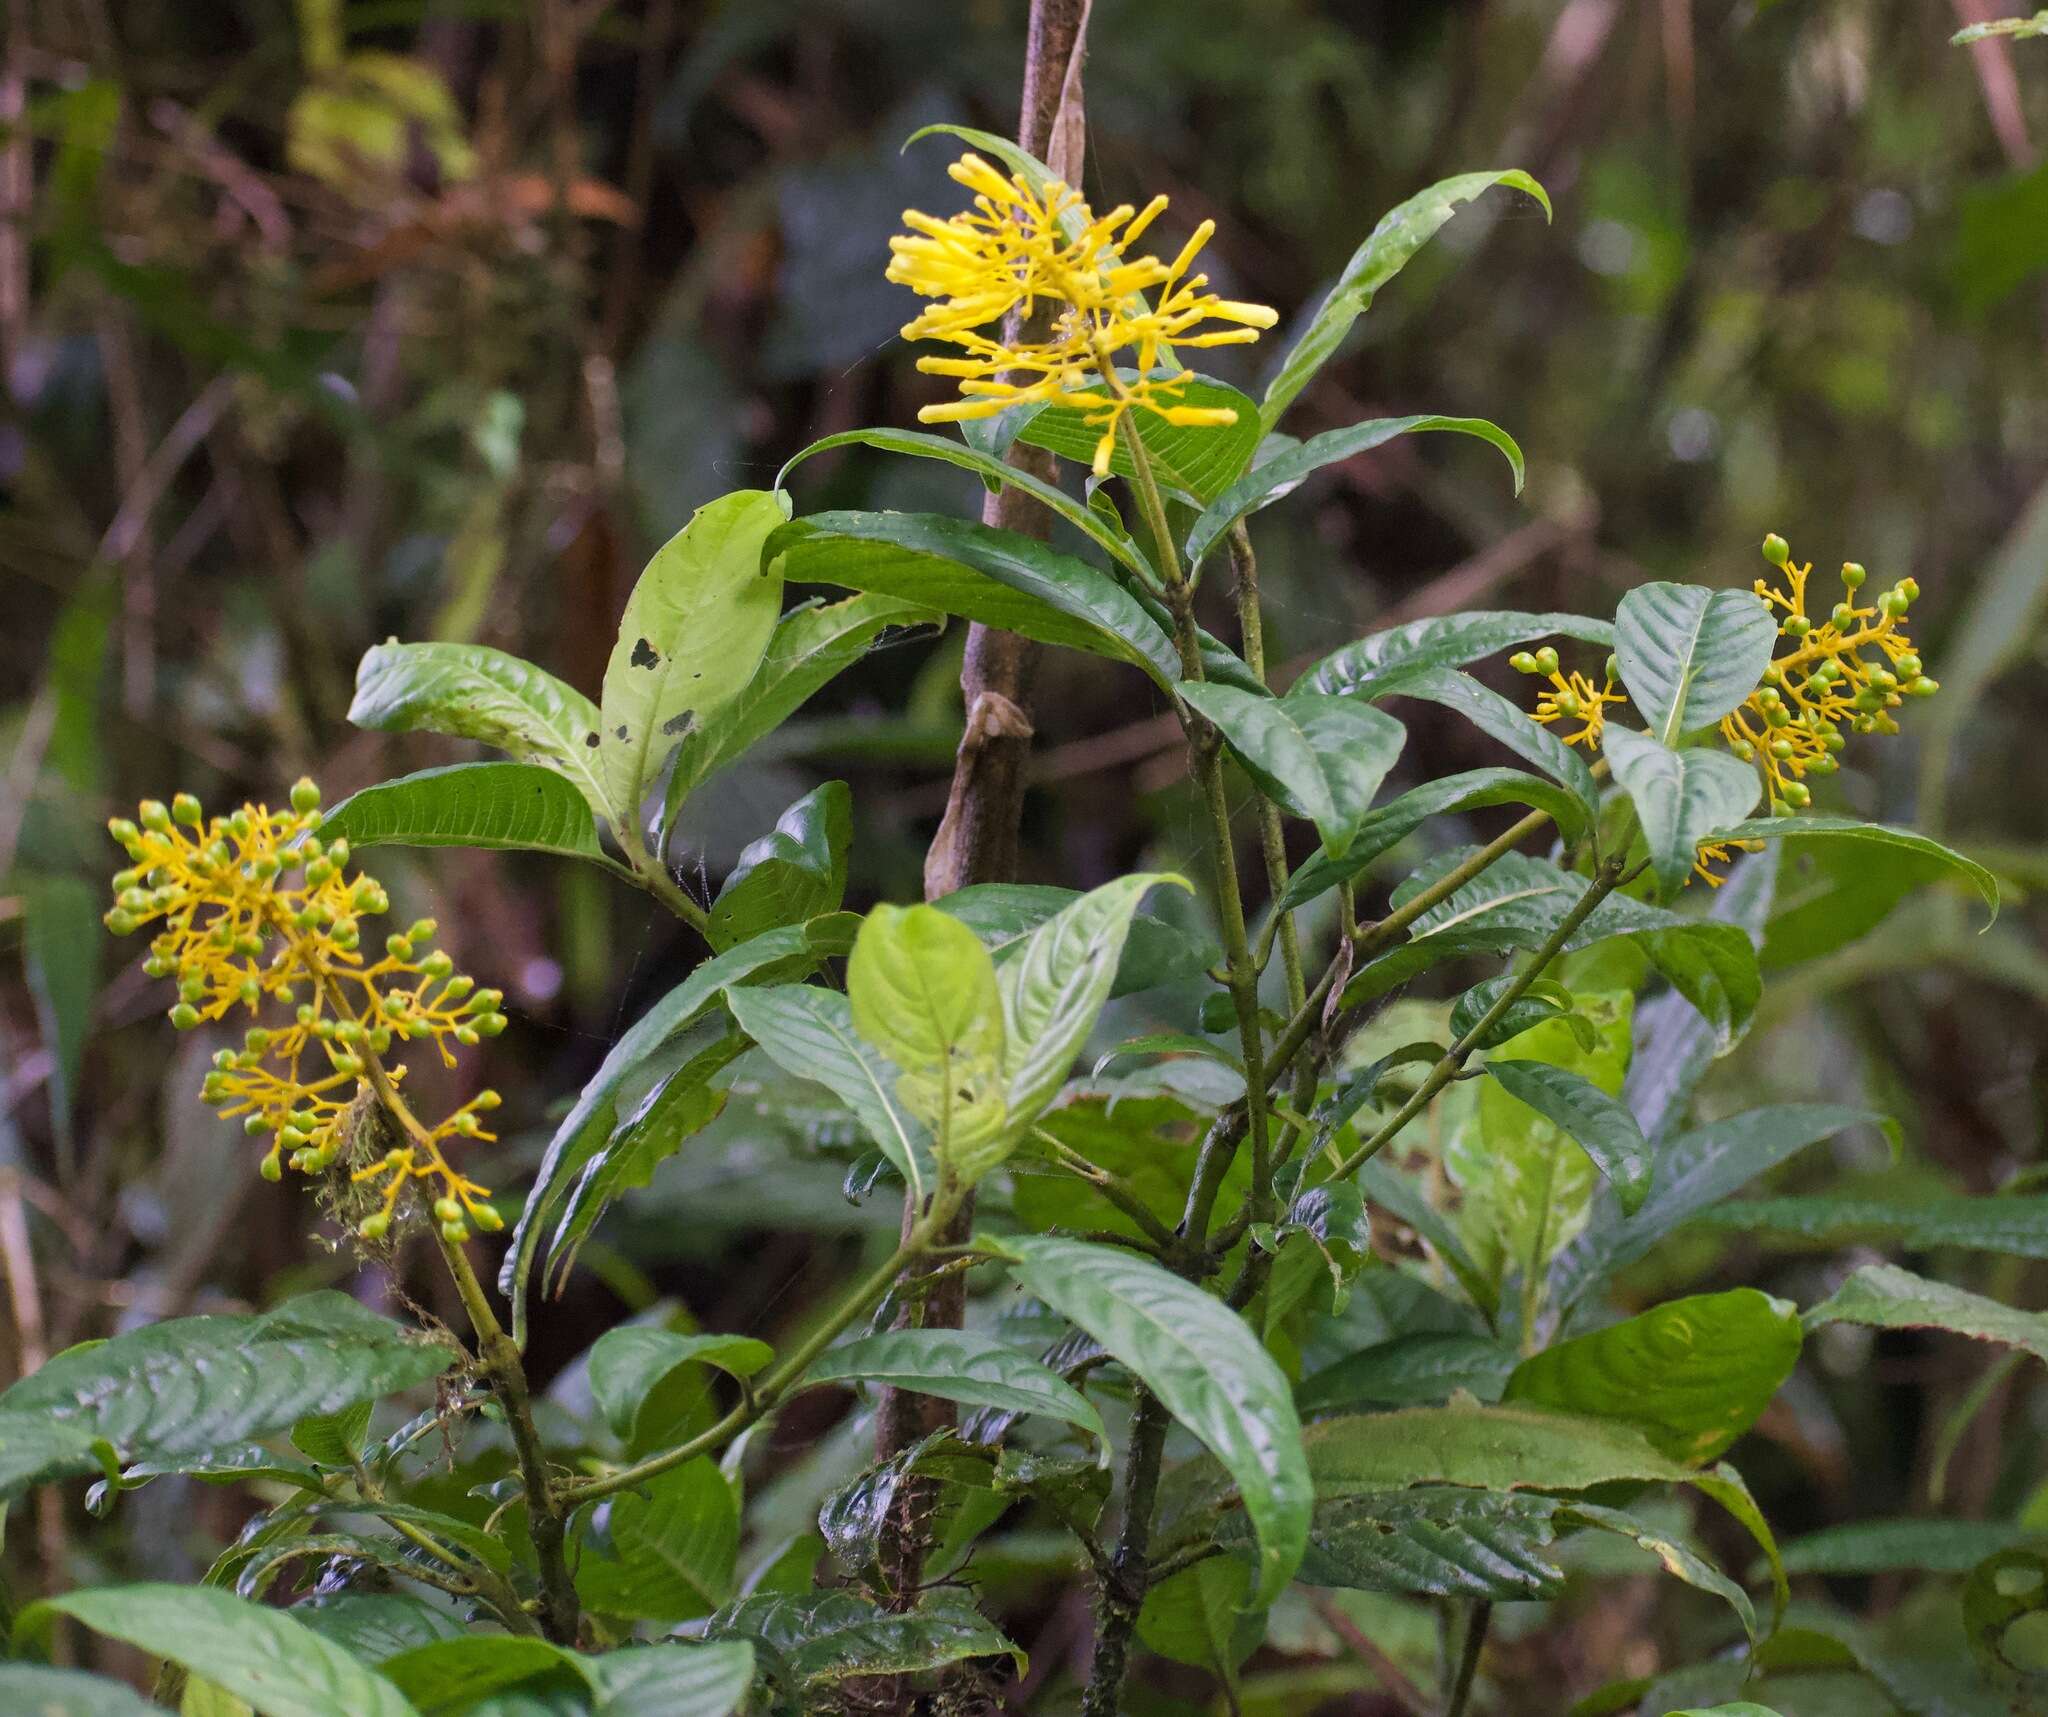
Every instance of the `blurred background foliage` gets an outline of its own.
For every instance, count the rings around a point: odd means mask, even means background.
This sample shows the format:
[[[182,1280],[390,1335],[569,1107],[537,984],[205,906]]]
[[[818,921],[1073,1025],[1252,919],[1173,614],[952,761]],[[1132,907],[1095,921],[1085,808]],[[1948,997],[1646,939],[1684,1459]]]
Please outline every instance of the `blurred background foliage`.
[[[260,1183],[242,1140],[191,1099],[209,1045],[160,1030],[161,999],[103,939],[104,818],[144,794],[275,797],[302,770],[341,793],[456,754],[446,742],[355,732],[344,721],[357,655],[387,635],[498,644],[593,689],[632,577],[692,509],[838,428],[907,421],[935,393],[895,334],[910,301],[881,274],[899,209],[952,206],[942,142],[900,147],[923,122],[1015,123],[1023,0],[12,0],[0,93],[0,1241],[7,1373],[122,1324],[336,1281],[391,1302],[429,1277],[360,1279],[297,1190]],[[1765,1022],[1717,1072],[1708,1096],[1869,1099],[1903,1120],[1906,1155],[1807,1160],[1781,1186],[1981,1192],[2041,1177],[2048,972],[2025,891],[2047,877],[2048,591],[2048,47],[1946,40],[1990,7],[1896,0],[1097,0],[1090,63],[1088,188],[1098,205],[1170,192],[1172,236],[1210,215],[1224,290],[1303,315],[1379,212],[1449,172],[1518,165],[1550,188],[1558,218],[1502,195],[1461,216],[1385,296],[1303,403],[1301,434],[1385,412],[1489,415],[1529,452],[1528,493],[1512,501],[1491,452],[1420,437],[1345,464],[1259,535],[1275,660],[1327,649],[1374,626],[1471,605],[1605,612],[1643,578],[1748,583],[1766,529],[1816,561],[1920,580],[1915,633],[1944,693],[1900,740],[1853,751],[1835,802],[1947,838],[2000,871],[2013,904],[1991,934],[1897,869],[1803,864],[1781,878]],[[605,1228],[535,1337],[543,1376],[629,1311],[765,1332],[793,1321],[897,1220],[893,1198],[853,1204],[814,1132],[737,1103]],[[2042,1525],[2048,1390],[1945,1339],[1883,1337],[1875,1357],[1822,1341],[1742,1454],[1779,1532],[1927,1510]],[[505,989],[514,1024],[476,1074],[508,1095],[492,1177],[510,1189],[611,1037],[701,952],[671,919],[593,870],[455,851],[378,855],[399,915],[435,909],[459,966]],[[693,802],[674,859],[701,893],[807,787],[842,776],[858,801],[852,904],[914,896],[959,729],[959,628],[884,648]],[[1024,879],[1088,887],[1131,865],[1185,863],[1194,849],[1176,731],[1140,678],[1073,655],[1044,663]],[[98,1574],[189,1577],[249,1512],[246,1494],[184,1485],[144,1491],[101,1527],[48,1502],[6,1550],[18,1588]],[[1502,1628],[1537,1702],[1679,1660],[1694,1595],[1644,1579]],[[1305,1612],[1246,1668],[1245,1710],[1380,1710],[1325,1623]],[[1815,1293],[1840,1258],[1697,1229],[1639,1278]],[[851,452],[803,468],[796,504],[973,508],[971,478]],[[778,1426],[769,1459],[792,1531],[860,1454],[862,1428],[813,1395]],[[1086,1598],[1038,1584],[1019,1546],[1011,1630],[1056,1681],[1082,1646]],[[1471,731],[1419,717],[1410,757],[1435,773],[1496,761]],[[1827,1588],[1911,1638],[1920,1604],[1883,1571]],[[1396,1656],[1433,1649],[1409,1611],[1348,1593],[1350,1610]],[[2044,1303],[2040,1265],[1933,1264],[2019,1304]],[[1140,1695],[1174,1711],[1186,1704],[1169,1671]]]

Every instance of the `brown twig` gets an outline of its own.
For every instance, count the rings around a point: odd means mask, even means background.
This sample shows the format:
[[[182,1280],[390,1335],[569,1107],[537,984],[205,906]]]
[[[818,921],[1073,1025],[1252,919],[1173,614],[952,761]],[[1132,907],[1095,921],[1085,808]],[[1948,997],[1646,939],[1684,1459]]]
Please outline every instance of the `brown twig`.
[[[1430,1704],[1423,1693],[1392,1658],[1355,1623],[1330,1597],[1320,1597],[1312,1601],[1317,1614],[1348,1648],[1365,1662],[1379,1680],[1383,1690],[1413,1717],[1430,1717]]]

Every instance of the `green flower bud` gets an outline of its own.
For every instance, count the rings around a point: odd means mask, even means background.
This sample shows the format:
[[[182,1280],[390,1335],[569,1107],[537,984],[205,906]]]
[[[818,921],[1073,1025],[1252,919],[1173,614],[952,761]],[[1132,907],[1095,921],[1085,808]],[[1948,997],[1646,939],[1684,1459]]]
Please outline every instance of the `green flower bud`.
[[[445,978],[453,972],[453,959],[441,950],[434,950],[420,964],[421,973],[428,978],[433,979]]]
[[[139,927],[138,922],[132,915],[116,907],[103,915],[102,922],[111,933],[117,936],[125,936],[131,934]]]
[[[161,801],[145,800],[139,805],[139,817],[144,828],[159,833],[168,832],[171,822],[169,810]]]
[[[1785,539],[1775,533],[1766,535],[1762,545],[1762,553],[1767,562],[1781,569],[1785,567],[1789,559],[1789,545]]]
[[[268,1181],[275,1183],[282,1180],[282,1165],[277,1151],[274,1149],[259,1162],[259,1174]]]
[[[1802,638],[1812,631],[1813,622],[1807,615],[1795,614],[1786,619],[1781,628],[1782,633],[1793,638]]]
[[[177,793],[171,804],[171,815],[176,822],[195,828],[199,827],[203,820],[203,811],[199,799],[188,793]]]
[[[293,810],[302,815],[317,810],[321,802],[321,793],[316,783],[308,777],[302,777],[292,786],[290,798]]]
[[[374,1242],[384,1238],[390,1228],[390,1215],[383,1211],[378,1211],[364,1218],[357,1226],[357,1234],[364,1240]]]
[[[244,1118],[243,1127],[246,1136],[254,1137],[271,1130],[271,1122],[267,1116],[259,1112],[250,1114]]]
[[[1509,666],[1516,672],[1527,675],[1533,675],[1539,672],[1535,656],[1528,651],[1518,651],[1509,657]]]
[[[169,1011],[169,1020],[174,1029],[181,1031],[188,1031],[194,1029],[201,1023],[198,1011],[190,1002],[180,1002]]]
[[[509,1022],[506,1015],[495,1013],[479,1016],[475,1019],[475,1027],[479,1034],[486,1038],[495,1038],[502,1034]]]
[[[414,942],[426,941],[433,936],[437,928],[437,921],[431,918],[423,918],[414,922],[405,933]]]
[[[1897,587],[1909,602],[1917,600],[1921,590],[1916,580],[1910,576],[1900,581]]]
[[[1786,803],[1796,810],[1805,808],[1811,804],[1811,791],[1800,782],[1793,781],[1785,784],[1782,790],[1782,795]]]
[[[1535,652],[1535,660],[1540,672],[1546,675],[1556,674],[1559,667],[1559,657],[1555,647],[1545,646]]]
[[[480,1228],[492,1234],[501,1231],[504,1226],[504,1219],[493,1206],[485,1204],[478,1206],[471,1212]]]
[[[410,960],[413,953],[413,944],[403,933],[394,933],[386,938],[385,946],[387,954],[394,959],[403,960]]]
[[[1831,623],[1840,631],[1846,632],[1852,628],[1857,618],[1856,610],[1851,604],[1844,602],[1835,606],[1831,613]]]
[[[1867,578],[1866,570],[1860,563],[1845,562],[1841,570],[1841,580],[1846,588],[1853,591],[1861,587]]]
[[[462,1244],[470,1238],[467,1223],[459,1220],[443,1222],[439,1227],[443,1239],[452,1244]]]
[[[1923,667],[1922,658],[1915,652],[1908,651],[1900,654],[1893,664],[1895,670],[1901,678],[1909,681],[1921,674]]]
[[[1934,679],[1923,675],[1917,677],[1903,688],[1906,693],[1917,698],[1933,697],[1939,690],[1939,683]]]
[[[1824,755],[1810,761],[1806,766],[1807,773],[1825,777],[1838,771],[1840,765],[1832,755]]]
[[[125,849],[139,844],[140,831],[133,821],[123,818],[114,818],[109,820],[107,826],[110,836]]]

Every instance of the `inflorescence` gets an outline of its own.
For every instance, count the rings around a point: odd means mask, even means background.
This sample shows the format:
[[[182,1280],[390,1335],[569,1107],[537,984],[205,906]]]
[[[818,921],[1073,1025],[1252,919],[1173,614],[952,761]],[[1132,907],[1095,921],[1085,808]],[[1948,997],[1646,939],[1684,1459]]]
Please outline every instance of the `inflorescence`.
[[[1833,775],[1847,743],[1844,727],[1857,734],[1897,734],[1895,712],[1907,698],[1929,698],[1939,690],[1905,632],[1905,618],[1920,589],[1916,580],[1906,577],[1865,605],[1857,600],[1868,574],[1858,563],[1845,563],[1840,574],[1844,594],[1822,621],[1808,612],[1810,564],[1795,564],[1786,541],[1773,533],[1764,540],[1762,555],[1781,574],[1782,587],[1759,577],[1753,590],[1773,611],[1781,638],[1791,645],[1770,662],[1757,689],[1719,724],[1720,735],[1734,756],[1759,768],[1771,814],[1789,815],[1808,808],[1813,798],[1806,778]],[[1615,658],[1608,658],[1605,687],[1597,689],[1583,673],[1562,674],[1555,648],[1513,654],[1510,667],[1549,682],[1532,715],[1537,722],[1579,721],[1565,742],[1598,750],[1609,704],[1623,703]],[[1694,870],[1715,887],[1723,879],[1710,867],[1728,862],[1731,844],[1753,849],[1759,843],[1703,843]]]
[[[114,877],[115,902],[103,921],[119,936],[158,924],[143,970],[179,986],[169,1018],[182,1031],[269,1003],[285,1011],[288,1024],[249,1027],[241,1048],[218,1051],[201,1093],[225,1117],[243,1117],[247,1133],[273,1135],[260,1172],[276,1181],[285,1163],[304,1174],[324,1173],[348,1152],[357,1099],[371,1096],[404,1128],[406,1142],[350,1175],[381,1189],[382,1205],[357,1225],[364,1239],[387,1234],[408,1184],[431,1183],[435,1221],[451,1243],[503,1225],[487,1191],[451,1166],[442,1147],[453,1138],[489,1141],[479,1116],[498,1106],[498,1094],[483,1090],[431,1130],[414,1117],[396,1091],[406,1069],[383,1061],[395,1043],[430,1039],[451,1067],[455,1050],[503,1032],[500,991],[476,988],[441,949],[419,952],[436,931],[429,918],[387,937],[378,958],[364,953],[362,920],[389,910],[388,896],[374,877],[348,874],[351,853],[345,838],[322,842],[318,788],[302,778],[282,812],[253,804],[209,820],[190,794],[141,804],[138,822],[115,818],[108,826],[133,863]]]
[[[974,194],[972,208],[945,220],[906,210],[907,233],[894,236],[887,277],[934,302],[901,331],[908,340],[935,339],[961,348],[965,356],[920,358],[919,370],[958,379],[961,399],[922,408],[919,421],[940,422],[995,416],[1015,404],[1056,403],[1080,408],[1100,435],[1093,458],[1095,476],[1107,476],[1119,423],[1131,409],[1147,410],[1173,425],[1206,426],[1235,423],[1234,409],[1185,404],[1188,372],[1154,373],[1176,347],[1203,348],[1253,341],[1278,318],[1268,307],[1224,299],[1207,290],[1208,276],[1187,271],[1215,229],[1203,221],[1171,264],[1128,252],[1168,204],[1157,195],[1141,211],[1123,204],[1098,218],[1078,193],[1055,179],[1037,191],[1021,174],[1008,178],[970,152],[948,171]],[[1021,337],[1011,343],[984,331],[1017,310],[1029,321],[1043,305],[1051,317],[1043,337]],[[1118,370],[1117,358],[1130,353],[1131,374]]]

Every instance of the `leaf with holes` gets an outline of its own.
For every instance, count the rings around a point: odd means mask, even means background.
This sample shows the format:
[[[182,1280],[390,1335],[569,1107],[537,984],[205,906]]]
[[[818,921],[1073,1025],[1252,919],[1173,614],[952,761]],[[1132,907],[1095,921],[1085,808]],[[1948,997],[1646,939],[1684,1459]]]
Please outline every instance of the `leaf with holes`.
[[[600,711],[600,761],[613,821],[631,826],[679,740],[746,687],[760,665],[781,610],[782,578],[763,558],[762,546],[787,517],[787,497],[743,489],[700,507],[686,526],[655,553],[629,597],[605,675]]]

